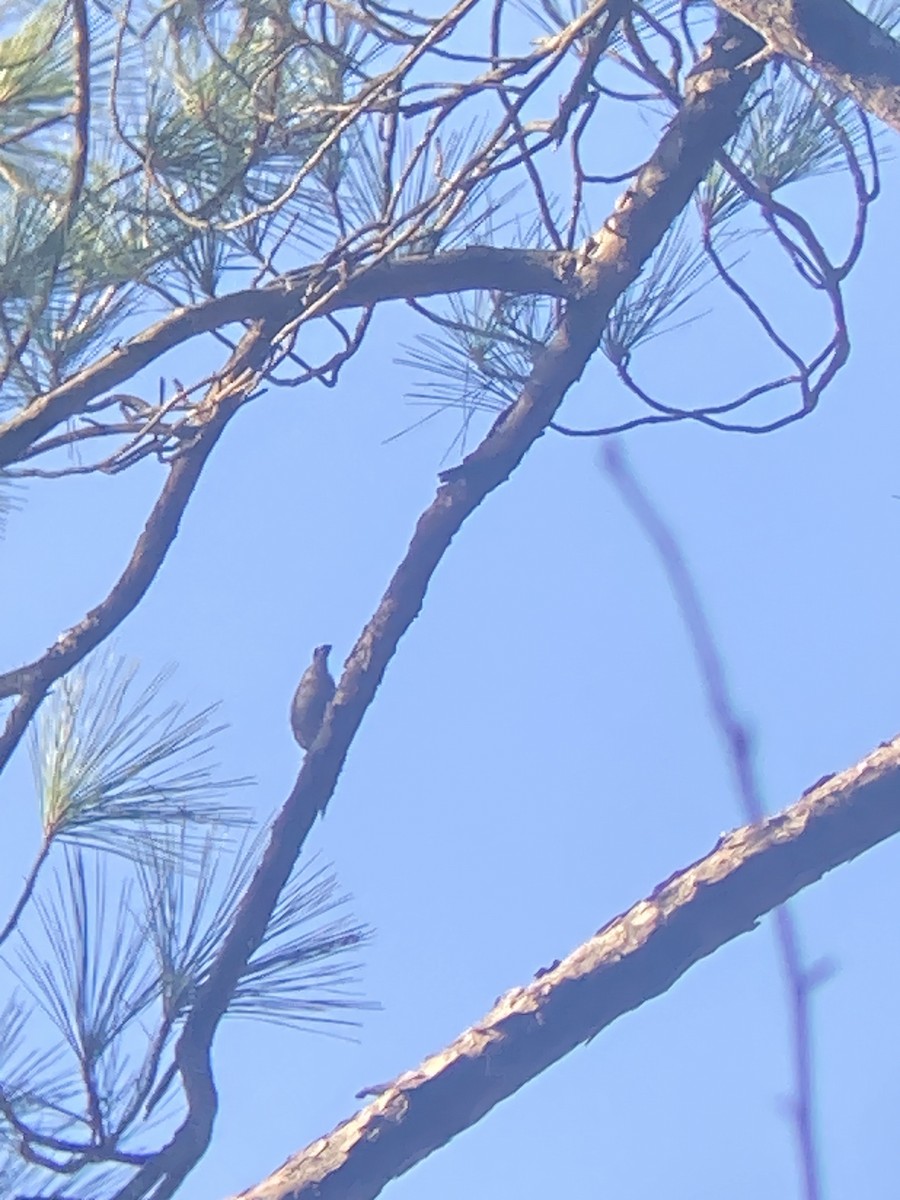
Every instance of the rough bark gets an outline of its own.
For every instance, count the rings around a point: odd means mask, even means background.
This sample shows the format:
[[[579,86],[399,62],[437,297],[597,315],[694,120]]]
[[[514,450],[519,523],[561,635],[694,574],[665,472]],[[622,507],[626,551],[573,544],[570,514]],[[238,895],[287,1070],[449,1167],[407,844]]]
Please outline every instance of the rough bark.
[[[267,1179],[240,1194],[237,1200],[372,1200],[392,1178],[396,1178],[466,1128],[553,1063],[601,1031],[621,1015],[669,989],[693,965],[738,936],[756,928],[761,918],[837,865],[847,862],[900,830],[900,736],[845,771],[817,782],[792,806],[762,822],[723,836],[710,854],[661,883],[651,895],[611,921],[559,963],[537,971],[534,981],[499,998],[490,1012],[447,1047],[379,1089],[377,1098],[348,1120],[289,1159]]]
[[[772,51],[813,69],[843,93],[896,130],[900,131],[900,44],[845,0],[717,0],[718,6],[747,24],[763,37]]]

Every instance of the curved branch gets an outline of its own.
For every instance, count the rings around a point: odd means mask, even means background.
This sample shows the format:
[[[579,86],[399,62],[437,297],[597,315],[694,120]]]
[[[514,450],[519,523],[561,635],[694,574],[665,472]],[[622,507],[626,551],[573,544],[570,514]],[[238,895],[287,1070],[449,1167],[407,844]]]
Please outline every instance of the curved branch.
[[[38,398],[0,426],[0,467],[14,463],[36,439],[46,435],[57,425],[84,411],[91,400],[126,382],[161,355],[196,336],[237,322],[268,320],[283,326],[302,317],[312,288],[314,297],[332,289],[335,294],[316,307],[319,316],[350,308],[368,307],[387,300],[404,299],[480,289],[494,289],[514,293],[538,293],[561,297],[574,293],[574,255],[568,252],[477,246],[426,257],[406,257],[361,267],[344,280],[339,269],[307,268],[262,289],[248,289],[179,309],[118,347],[56,388]]]
[[[180,523],[201,471],[227,424],[257,382],[259,373],[271,353],[271,344],[278,325],[261,321],[245,335],[221,376],[208,390],[203,407],[211,413],[192,444],[176,459],[126,567],[106,598],[56,641],[38,660],[0,676],[0,697],[19,694],[19,700],[9,714],[0,739],[0,768],[1,772],[51,685],[109,636],[141,600],[156,575],[177,534]]]

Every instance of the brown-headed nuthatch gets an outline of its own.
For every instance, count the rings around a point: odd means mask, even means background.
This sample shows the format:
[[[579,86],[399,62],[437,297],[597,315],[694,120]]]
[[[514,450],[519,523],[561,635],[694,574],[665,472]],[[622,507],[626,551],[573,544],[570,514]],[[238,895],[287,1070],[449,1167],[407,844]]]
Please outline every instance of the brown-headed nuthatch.
[[[335,685],[327,666],[327,659],[332,647],[328,644],[315,648],[312,662],[302,675],[291,705],[291,725],[295,739],[304,750],[308,750],[314,741],[321,727],[325,710],[335,694]]]

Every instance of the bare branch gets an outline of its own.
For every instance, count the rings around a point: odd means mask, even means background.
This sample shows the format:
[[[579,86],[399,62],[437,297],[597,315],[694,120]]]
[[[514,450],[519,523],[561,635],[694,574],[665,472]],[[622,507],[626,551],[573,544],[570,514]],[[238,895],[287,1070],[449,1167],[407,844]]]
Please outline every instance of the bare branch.
[[[278,329],[261,321],[245,335],[222,376],[210,387],[205,398],[206,417],[193,442],[173,464],[166,482],[135,547],[128,565],[106,598],[76,625],[57,639],[41,658],[0,677],[0,696],[19,695],[19,700],[10,713],[0,738],[0,766],[2,770],[51,685],[111,634],[139,602],[152,582],[177,534],[179,524],[204,465],[231,417],[242,406],[272,354],[272,341]]]
[[[445,1048],[379,1089],[378,1098],[330,1133],[290,1158],[267,1179],[239,1194],[234,1200],[334,1200],[351,1195],[358,1200],[372,1200],[391,1181],[452,1139],[561,1058],[609,1027],[617,1018],[666,991],[694,965],[734,939],[755,929],[761,918],[825,874],[900,831],[900,739],[896,737],[847,770],[817,782],[795,804],[776,815],[723,836],[710,854],[675,874],[559,962],[536,972],[534,981],[500,996],[490,1012]]]
[[[574,292],[572,253],[484,246],[450,251],[434,256],[385,261],[342,279],[336,268],[320,273],[311,268],[264,288],[241,291],[207,301],[190,308],[178,310],[81,371],[59,387],[32,402],[0,426],[0,467],[16,461],[36,438],[44,436],[57,425],[85,411],[90,402],[127,381],[161,355],[196,336],[234,323],[265,320],[284,325],[301,317],[309,306],[308,292],[334,291],[333,297],[317,309],[321,315],[395,299],[407,299],[467,290],[496,288],[512,292],[538,292],[561,297]]]

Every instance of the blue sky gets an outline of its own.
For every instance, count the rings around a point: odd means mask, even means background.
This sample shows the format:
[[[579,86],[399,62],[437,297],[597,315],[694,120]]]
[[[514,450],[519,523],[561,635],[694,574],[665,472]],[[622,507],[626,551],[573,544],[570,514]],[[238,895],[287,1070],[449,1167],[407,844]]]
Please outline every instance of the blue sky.
[[[378,931],[365,955],[364,992],[384,1009],[367,1015],[354,1043],[235,1021],[225,1023],[215,1053],[222,1106],[213,1148],[179,1193],[186,1200],[213,1200],[248,1186],[355,1110],[357,1089],[411,1068],[485,1013],[496,996],[571,949],[671,873],[705,853],[741,816],[684,631],[659,564],[604,475],[596,444],[547,436],[467,524],[447,554],[366,718],[313,846],[334,863],[357,916]],[[622,439],[633,466],[682,540],[722,650],[738,709],[752,727],[766,807],[777,811],[823,774],[847,766],[900,728],[897,615],[900,598],[900,417],[896,406],[897,168],[889,165],[862,262],[847,287],[853,355],[811,418],[757,439],[684,426],[642,429]],[[217,746],[226,770],[258,778],[250,799],[261,816],[274,811],[291,788],[300,759],[286,719],[290,696],[315,644],[332,641],[337,667],[375,606],[425,504],[459,417],[452,412],[387,445],[384,441],[418,415],[403,398],[419,375],[394,364],[416,327],[400,306],[380,312],[363,353],[348,366],[338,389],[271,393],[241,413],[213,457],[156,584],[117,637],[120,649],[143,660],[148,677],[171,660],[180,664],[173,692],[196,708],[220,699],[230,727]],[[558,1065],[391,1187],[391,1196],[519,1195],[722,1196],[801,1195],[784,1101],[791,1087],[786,1009],[769,919]],[[893,1128],[900,1099],[900,1060],[895,1029],[897,847],[888,843],[805,891],[793,905],[808,960],[830,959],[836,972],[814,1001],[819,1144],[826,1196],[892,1194],[900,1165]],[[3,668],[33,657],[104,595],[124,563],[162,478],[147,464],[123,476],[33,485],[2,546]],[[635,359],[638,376],[673,405],[733,393],[770,364],[733,302],[710,290],[697,301],[709,317],[649,344]],[[10,843],[25,850],[36,831],[25,747],[1,784]],[[766,258],[747,272],[809,346],[819,341],[809,301],[798,302]],[[597,357],[571,404],[600,421],[623,397],[610,368]],[[846,224],[840,181],[830,177],[804,189],[808,212],[837,238]],[[174,375],[197,368],[192,349],[159,368]]]

